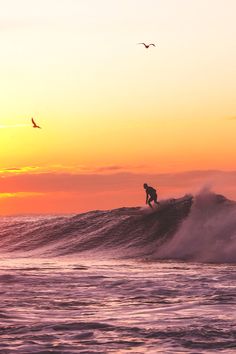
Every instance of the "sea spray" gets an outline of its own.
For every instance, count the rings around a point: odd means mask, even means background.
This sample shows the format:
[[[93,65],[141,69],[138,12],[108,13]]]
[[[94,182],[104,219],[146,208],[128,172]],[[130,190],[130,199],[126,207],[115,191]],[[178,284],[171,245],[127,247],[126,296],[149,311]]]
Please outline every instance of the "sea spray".
[[[221,195],[217,195],[205,189],[194,198],[190,214],[183,222],[176,234],[158,249],[155,255],[157,258],[188,259],[196,261],[211,262],[236,262],[236,206],[235,202],[230,201]]]

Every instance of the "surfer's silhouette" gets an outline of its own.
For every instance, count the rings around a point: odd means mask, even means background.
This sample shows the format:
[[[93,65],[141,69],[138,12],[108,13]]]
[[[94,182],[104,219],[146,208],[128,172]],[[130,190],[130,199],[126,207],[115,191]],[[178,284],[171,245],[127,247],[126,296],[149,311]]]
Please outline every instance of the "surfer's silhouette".
[[[159,202],[157,202],[157,195],[156,191],[153,187],[149,186],[148,186],[145,182],[143,186],[146,191],[146,204],[150,204],[149,205],[152,209],[153,207],[151,203],[152,201],[156,204],[157,204],[158,206]]]

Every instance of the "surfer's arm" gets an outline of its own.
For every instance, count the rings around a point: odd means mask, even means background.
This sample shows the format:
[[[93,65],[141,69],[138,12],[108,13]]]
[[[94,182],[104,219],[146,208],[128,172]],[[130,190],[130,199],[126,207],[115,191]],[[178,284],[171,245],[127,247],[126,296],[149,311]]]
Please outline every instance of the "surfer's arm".
[[[146,191],[146,205],[148,202],[148,193]]]

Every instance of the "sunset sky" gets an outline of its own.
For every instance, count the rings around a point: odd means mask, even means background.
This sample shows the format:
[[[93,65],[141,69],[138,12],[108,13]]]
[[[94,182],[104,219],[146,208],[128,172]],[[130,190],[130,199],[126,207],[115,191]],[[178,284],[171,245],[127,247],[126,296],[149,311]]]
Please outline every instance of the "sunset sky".
[[[157,187],[160,198],[177,197],[187,193],[195,193],[206,186],[233,199],[236,195],[235,179],[236,127],[236,0],[7,0],[0,0],[0,32],[1,52],[0,61],[1,93],[0,116],[0,214],[33,213],[62,213],[136,205],[143,205],[145,200],[143,181]],[[32,129],[30,120],[33,116],[42,129]],[[156,43],[156,47],[150,47],[147,51],[139,42]]]

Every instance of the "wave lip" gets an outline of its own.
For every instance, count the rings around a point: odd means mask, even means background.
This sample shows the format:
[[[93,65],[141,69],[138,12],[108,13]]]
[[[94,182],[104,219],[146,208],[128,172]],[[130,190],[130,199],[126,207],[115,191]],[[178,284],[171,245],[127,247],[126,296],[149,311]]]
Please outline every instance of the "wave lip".
[[[168,240],[156,253],[155,257],[164,259],[168,258],[181,259],[188,259],[193,261],[222,263],[226,262],[232,263],[236,263],[236,203],[227,199],[224,196],[215,194],[208,191],[203,191],[196,196],[188,216],[183,222],[173,238]]]
[[[0,233],[0,242],[1,252],[17,255],[49,257],[62,256],[72,256],[80,253],[84,256],[122,258],[139,258],[151,260],[168,259],[174,259],[207,262],[236,262],[236,203],[229,200],[222,196],[210,192],[204,191],[195,196],[187,195],[181,198],[165,200],[155,209],[137,207],[116,209],[104,211],[98,210],[76,215],[55,217],[50,216],[44,217],[33,217],[3,218]]]

